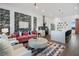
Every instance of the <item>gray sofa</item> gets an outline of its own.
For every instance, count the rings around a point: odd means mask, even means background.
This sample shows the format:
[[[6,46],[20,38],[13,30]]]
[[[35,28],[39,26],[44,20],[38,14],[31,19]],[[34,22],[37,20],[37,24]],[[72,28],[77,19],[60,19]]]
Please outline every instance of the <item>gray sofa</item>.
[[[11,45],[7,40],[2,40],[1,38],[0,43],[0,56],[31,56],[32,54],[31,55],[31,50],[29,50],[22,46],[24,45],[20,44],[19,44],[12,46]]]

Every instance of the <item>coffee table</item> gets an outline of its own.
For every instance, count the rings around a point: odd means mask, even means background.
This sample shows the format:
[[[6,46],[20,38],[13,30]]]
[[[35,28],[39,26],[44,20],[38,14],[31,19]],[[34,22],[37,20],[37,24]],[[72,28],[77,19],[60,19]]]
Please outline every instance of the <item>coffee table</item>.
[[[29,47],[36,49],[43,48],[47,47],[48,45],[48,40],[44,38],[39,38],[35,39],[30,39],[28,42]]]

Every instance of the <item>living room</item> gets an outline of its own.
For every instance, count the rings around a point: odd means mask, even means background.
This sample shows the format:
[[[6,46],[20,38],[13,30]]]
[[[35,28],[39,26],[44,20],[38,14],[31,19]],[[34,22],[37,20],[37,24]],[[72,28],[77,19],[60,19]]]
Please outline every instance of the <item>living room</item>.
[[[79,23],[77,22],[79,18],[78,19],[78,15],[79,11],[78,13],[79,4],[77,3],[0,3],[0,56],[68,56],[66,55],[70,56],[74,55],[78,56],[79,54],[78,49],[76,52],[75,49],[75,48],[79,48],[78,45],[78,38],[79,26],[78,28]],[[75,52],[71,52],[74,51],[75,51]],[[73,51],[72,49],[73,47]],[[76,40],[73,40],[74,39]]]

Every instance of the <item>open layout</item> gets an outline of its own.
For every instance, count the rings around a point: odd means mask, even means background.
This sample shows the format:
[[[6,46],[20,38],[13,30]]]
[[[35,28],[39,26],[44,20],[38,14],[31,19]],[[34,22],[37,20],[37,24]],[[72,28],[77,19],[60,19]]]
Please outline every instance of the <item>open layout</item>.
[[[78,51],[79,47],[79,4],[77,3],[0,3],[0,56],[79,56],[79,49]]]

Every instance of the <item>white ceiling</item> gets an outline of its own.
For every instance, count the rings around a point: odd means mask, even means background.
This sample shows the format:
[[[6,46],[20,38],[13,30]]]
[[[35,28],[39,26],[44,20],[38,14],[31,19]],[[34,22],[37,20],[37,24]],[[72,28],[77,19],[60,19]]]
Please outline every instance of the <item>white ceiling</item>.
[[[62,16],[72,16],[72,15],[77,14],[78,8],[76,8],[79,5],[74,3],[38,3],[35,5],[38,7],[37,9],[34,7],[34,3],[6,3],[6,5],[16,6],[17,8],[21,8],[21,9],[29,10],[33,12],[34,12],[40,15],[45,15],[52,18],[52,17],[60,17],[62,15]],[[59,12],[59,9],[61,9],[61,12]],[[42,10],[45,10],[45,12],[42,12]],[[61,13],[61,12],[63,12]],[[5,3],[4,4],[5,4]],[[63,14],[62,14],[63,13]]]

